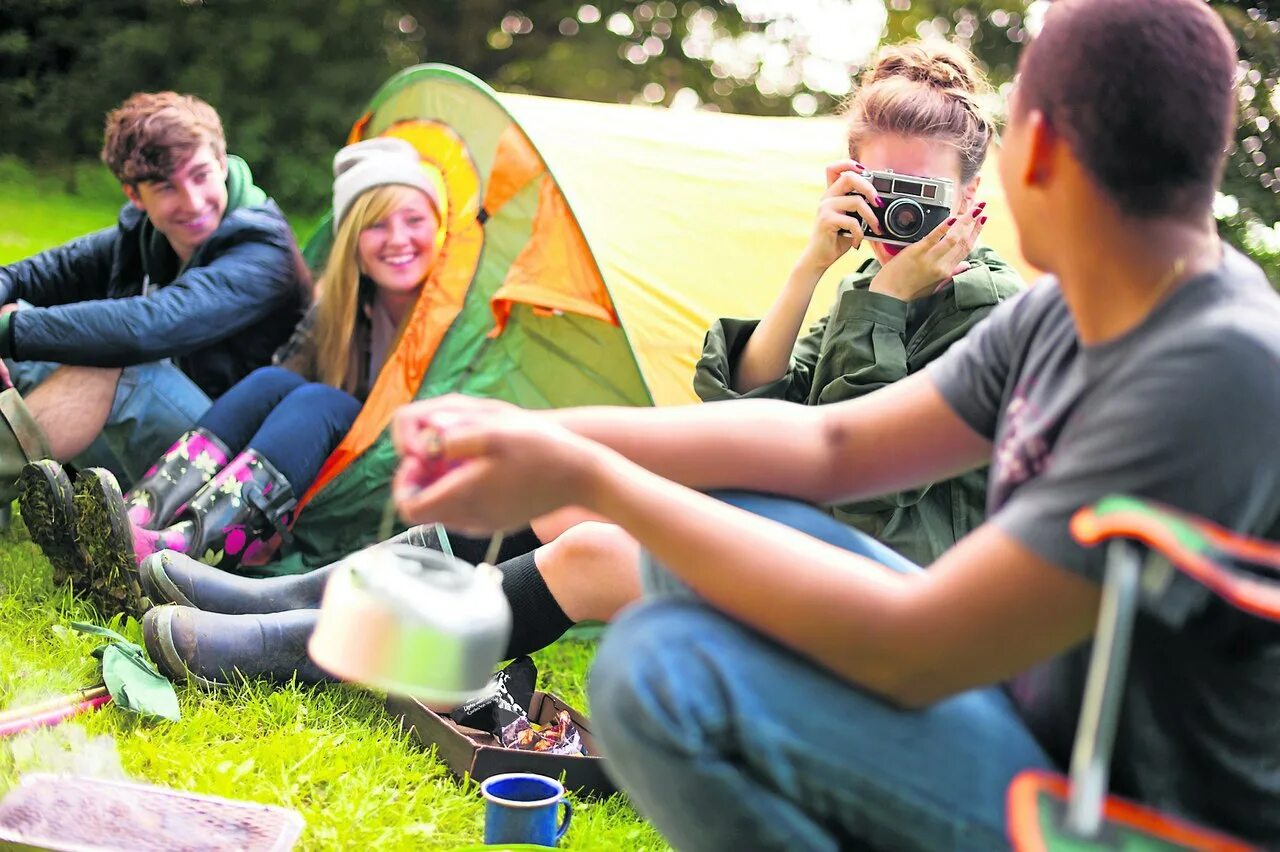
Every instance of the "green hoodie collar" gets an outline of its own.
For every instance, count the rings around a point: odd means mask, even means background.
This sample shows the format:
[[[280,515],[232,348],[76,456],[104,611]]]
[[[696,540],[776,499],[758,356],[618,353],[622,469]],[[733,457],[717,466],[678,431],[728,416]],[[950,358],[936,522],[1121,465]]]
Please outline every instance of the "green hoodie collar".
[[[227,213],[242,207],[262,206],[268,200],[265,191],[255,185],[248,164],[241,158],[234,155],[227,155],[228,175],[227,181],[228,191]]]

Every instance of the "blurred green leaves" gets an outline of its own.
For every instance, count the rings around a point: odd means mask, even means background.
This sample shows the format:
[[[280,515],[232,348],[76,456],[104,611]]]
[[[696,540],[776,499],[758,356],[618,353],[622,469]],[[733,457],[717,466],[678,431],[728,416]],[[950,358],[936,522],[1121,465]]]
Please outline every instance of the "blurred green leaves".
[[[46,169],[96,155],[104,113],[134,91],[170,88],[199,94],[223,115],[231,148],[250,161],[261,184],[295,213],[313,215],[327,204],[329,159],[375,90],[396,70],[420,62],[446,62],[465,68],[503,91],[764,114],[806,114],[833,110],[876,43],[935,34],[956,40],[972,49],[997,85],[1011,79],[1019,52],[1047,7],[1045,0],[814,0],[770,3],[724,0],[199,0],[1,0],[0,5],[0,154],[16,154]],[[1233,241],[1265,255],[1264,241],[1247,237],[1280,220],[1280,156],[1276,88],[1280,72],[1280,22],[1269,0],[1211,0],[1240,42],[1240,122],[1222,190],[1238,201],[1238,210],[1220,221]]]

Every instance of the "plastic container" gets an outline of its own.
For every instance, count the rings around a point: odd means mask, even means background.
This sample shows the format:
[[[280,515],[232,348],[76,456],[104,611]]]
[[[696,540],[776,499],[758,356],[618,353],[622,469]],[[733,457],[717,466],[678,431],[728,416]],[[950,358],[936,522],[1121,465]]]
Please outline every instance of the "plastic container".
[[[0,802],[0,847],[68,852],[190,852],[234,849],[249,852],[283,852],[292,848],[305,825],[300,813],[279,807],[209,796],[130,782],[43,774],[26,775]]]

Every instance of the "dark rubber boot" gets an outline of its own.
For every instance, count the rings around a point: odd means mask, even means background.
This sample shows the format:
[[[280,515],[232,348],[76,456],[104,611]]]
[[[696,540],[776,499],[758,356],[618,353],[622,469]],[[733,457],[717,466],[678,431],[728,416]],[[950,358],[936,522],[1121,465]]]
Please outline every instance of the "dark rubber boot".
[[[0,505],[10,510],[12,501],[18,496],[17,480],[26,464],[33,461],[50,458],[52,454],[47,438],[29,410],[18,391],[11,387],[0,391]]]
[[[197,428],[185,433],[177,441],[123,498],[131,521],[138,527],[155,530],[166,528],[179,514],[189,500],[214,478],[217,473],[228,464],[230,452],[221,440],[205,429]]]
[[[139,565],[146,557],[165,549],[184,553],[226,570],[236,570],[244,560],[258,558],[270,552],[282,532],[284,519],[296,504],[290,483],[264,458],[251,449],[241,453],[196,494],[173,525],[160,531],[139,528],[130,522],[126,506],[110,473],[93,467],[82,472],[76,485],[76,534],[89,556],[91,574],[111,584],[124,580],[118,590],[122,603],[131,605],[136,616],[147,600],[136,580]]]
[[[294,680],[305,683],[318,683],[332,680],[311,661],[307,652],[307,644],[317,622],[319,610],[309,609],[262,615],[231,615],[205,612],[189,607],[167,605],[150,609],[143,618],[143,634],[147,652],[163,674],[177,682],[192,682],[204,688],[222,687],[239,681],[261,678],[277,683],[287,683]]]
[[[303,574],[265,578],[247,578],[198,562],[187,555],[168,550],[164,550],[144,558],[139,567],[141,589],[145,600],[138,602],[139,612],[166,602],[195,607],[205,611],[229,614],[258,614],[319,607],[324,587],[337,562]],[[386,543],[404,543],[437,550],[442,549],[434,525],[410,528]]]
[[[43,459],[25,465],[17,482],[21,513],[32,540],[39,546],[52,566],[54,583],[60,585],[71,582],[75,591],[88,588],[88,560],[74,537],[74,520],[73,487],[69,476],[59,463],[50,459]]]

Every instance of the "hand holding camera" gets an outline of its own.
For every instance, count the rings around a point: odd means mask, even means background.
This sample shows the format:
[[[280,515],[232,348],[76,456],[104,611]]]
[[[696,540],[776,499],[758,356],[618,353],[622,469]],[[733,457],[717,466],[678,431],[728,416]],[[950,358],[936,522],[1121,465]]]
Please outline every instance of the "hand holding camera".
[[[985,201],[957,217],[950,217],[932,229],[914,244],[909,245],[880,270],[873,279],[869,289],[905,301],[910,301],[935,292],[942,283],[968,269],[967,258],[987,220],[985,213]]]
[[[865,238],[899,246],[907,246],[918,242],[950,217],[954,196],[954,184],[948,179],[898,174],[891,170],[876,171],[866,170],[861,175],[870,184],[879,203],[872,210],[876,226]]]
[[[820,200],[813,233],[802,261],[820,274],[851,249],[860,245],[869,222],[873,232],[878,232],[879,224],[873,207],[879,200],[874,186],[863,175],[865,167],[852,160],[842,160],[828,166],[826,172],[828,187]]]

